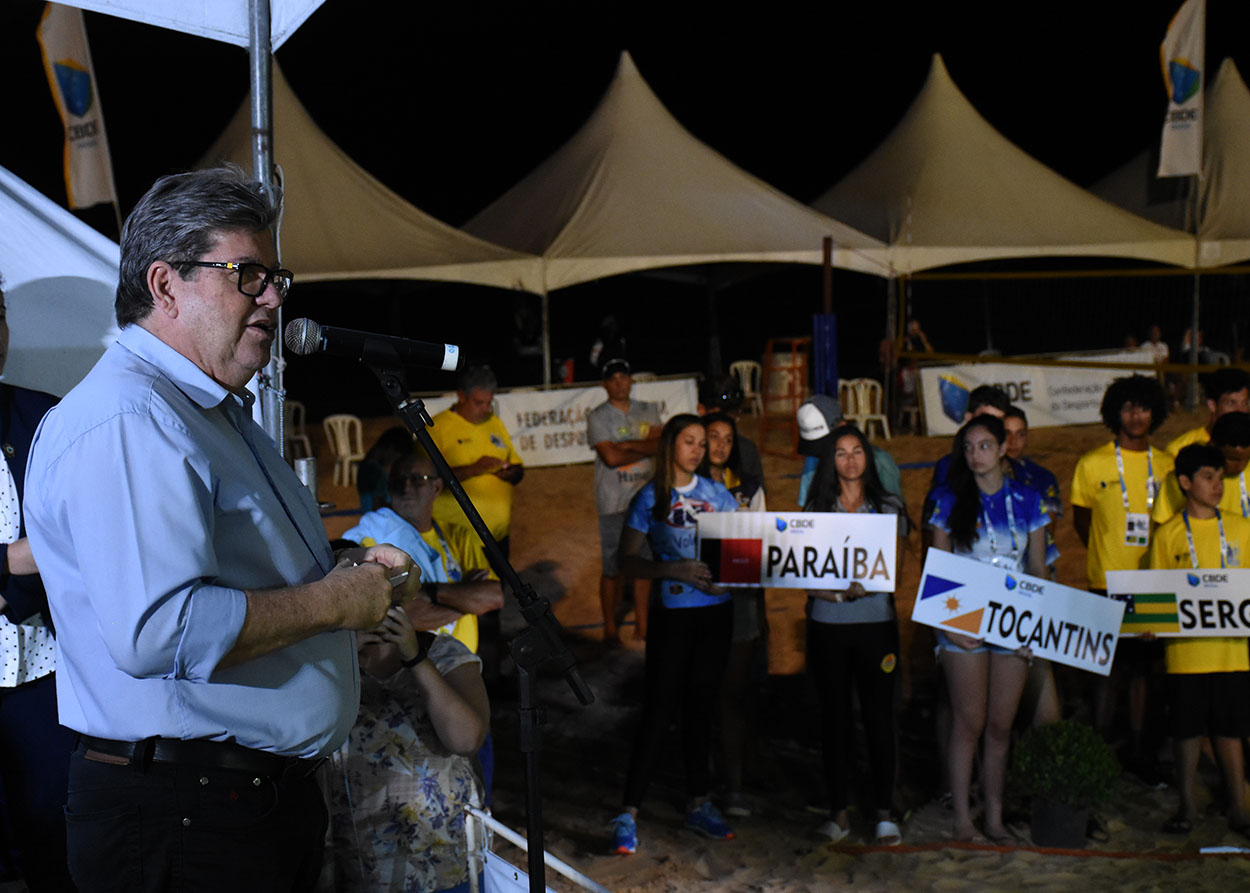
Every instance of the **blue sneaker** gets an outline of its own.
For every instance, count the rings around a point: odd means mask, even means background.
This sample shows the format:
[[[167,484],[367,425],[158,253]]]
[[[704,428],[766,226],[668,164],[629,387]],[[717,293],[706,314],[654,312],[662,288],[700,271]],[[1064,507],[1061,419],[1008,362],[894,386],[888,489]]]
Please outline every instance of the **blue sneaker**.
[[[712,839],[721,840],[733,839],[735,835],[719,811],[708,799],[698,807],[686,814],[685,827]]]
[[[614,836],[613,852],[620,855],[632,854],[636,851],[638,843],[636,823],[634,818],[629,812],[623,812],[612,820]]]

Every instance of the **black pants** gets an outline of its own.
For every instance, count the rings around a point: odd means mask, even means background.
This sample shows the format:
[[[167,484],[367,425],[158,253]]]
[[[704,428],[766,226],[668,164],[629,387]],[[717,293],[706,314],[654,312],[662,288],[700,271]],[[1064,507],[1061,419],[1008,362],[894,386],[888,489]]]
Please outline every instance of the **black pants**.
[[[705,607],[665,609],[658,598],[653,598],[649,615],[642,723],[632,751],[623,804],[637,808],[642,802],[669,723],[680,706],[682,733],[682,752],[688,796],[705,796],[710,790],[710,753],[711,737],[730,648],[732,632],[732,606],[730,602]]]
[[[895,770],[896,737],[894,718],[894,694],[899,662],[898,657],[899,638],[896,623],[828,624],[808,620],[807,625],[807,669],[819,695],[825,776],[831,810],[836,814],[848,806],[852,779],[856,768],[855,728],[852,704],[852,684],[858,693],[869,752],[872,780],[873,809],[888,809],[892,806]]]
[[[74,733],[58,724],[54,674],[13,688],[0,689],[0,763],[9,822],[21,859],[22,874],[31,892],[73,890],[66,864],[64,807],[66,800],[68,762],[75,738]]]
[[[69,801],[66,813],[70,871],[80,890],[125,893],[156,893],[160,891],[303,893],[314,889],[320,872],[327,818],[324,800],[313,776],[287,781],[235,771],[154,762],[143,768],[86,760],[81,743],[70,760]]]

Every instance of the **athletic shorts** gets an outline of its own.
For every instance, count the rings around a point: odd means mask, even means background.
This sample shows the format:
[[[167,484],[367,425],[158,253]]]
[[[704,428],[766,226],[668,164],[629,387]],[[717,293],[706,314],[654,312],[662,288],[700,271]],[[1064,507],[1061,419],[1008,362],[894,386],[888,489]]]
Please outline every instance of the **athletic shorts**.
[[[983,641],[981,645],[971,649],[965,649],[956,644],[941,630],[934,628],[937,641],[935,648],[935,653],[939,660],[942,653],[947,652],[958,654],[977,654],[981,653],[1002,654],[1013,654],[1016,649],[1011,649]]]
[[[1207,735],[1238,739],[1250,736],[1250,671],[1219,673],[1168,674],[1169,706],[1168,730],[1176,739],[1188,739]]]
[[[599,528],[601,539],[601,551],[602,575],[608,577],[615,577],[620,574],[619,565],[619,546],[626,516],[626,512],[599,515]]]

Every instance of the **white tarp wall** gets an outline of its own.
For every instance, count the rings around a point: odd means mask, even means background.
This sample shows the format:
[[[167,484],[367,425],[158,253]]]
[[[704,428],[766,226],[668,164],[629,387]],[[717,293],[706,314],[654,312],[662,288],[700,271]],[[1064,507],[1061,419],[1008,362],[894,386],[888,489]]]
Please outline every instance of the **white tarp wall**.
[[[4,276],[7,318],[11,332],[8,356],[2,379],[6,383],[62,396],[87,373],[116,335],[113,309],[119,265],[119,246],[8,171],[0,167],[0,275]]]

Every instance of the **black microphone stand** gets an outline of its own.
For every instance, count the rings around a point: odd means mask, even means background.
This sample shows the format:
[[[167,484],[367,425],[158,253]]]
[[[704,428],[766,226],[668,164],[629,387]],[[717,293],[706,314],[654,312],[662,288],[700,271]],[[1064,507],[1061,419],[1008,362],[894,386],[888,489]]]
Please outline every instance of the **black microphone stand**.
[[[595,697],[578,672],[575,660],[561,637],[562,627],[553,614],[549,600],[537,597],[531,586],[522,581],[503,553],[427,430],[433,424],[421,400],[410,397],[402,366],[390,345],[370,345],[364,360],[379,380],[396,413],[426,451],[440,476],[482,541],[490,563],[511,590],[528,624],[526,628],[508,643],[517,668],[519,695],[519,745],[524,757],[529,879],[531,893],[543,893],[545,886],[544,844],[539,771],[539,752],[541,748],[541,728],[546,716],[536,699],[536,673],[539,665],[548,660],[563,674],[581,705],[591,704]]]

